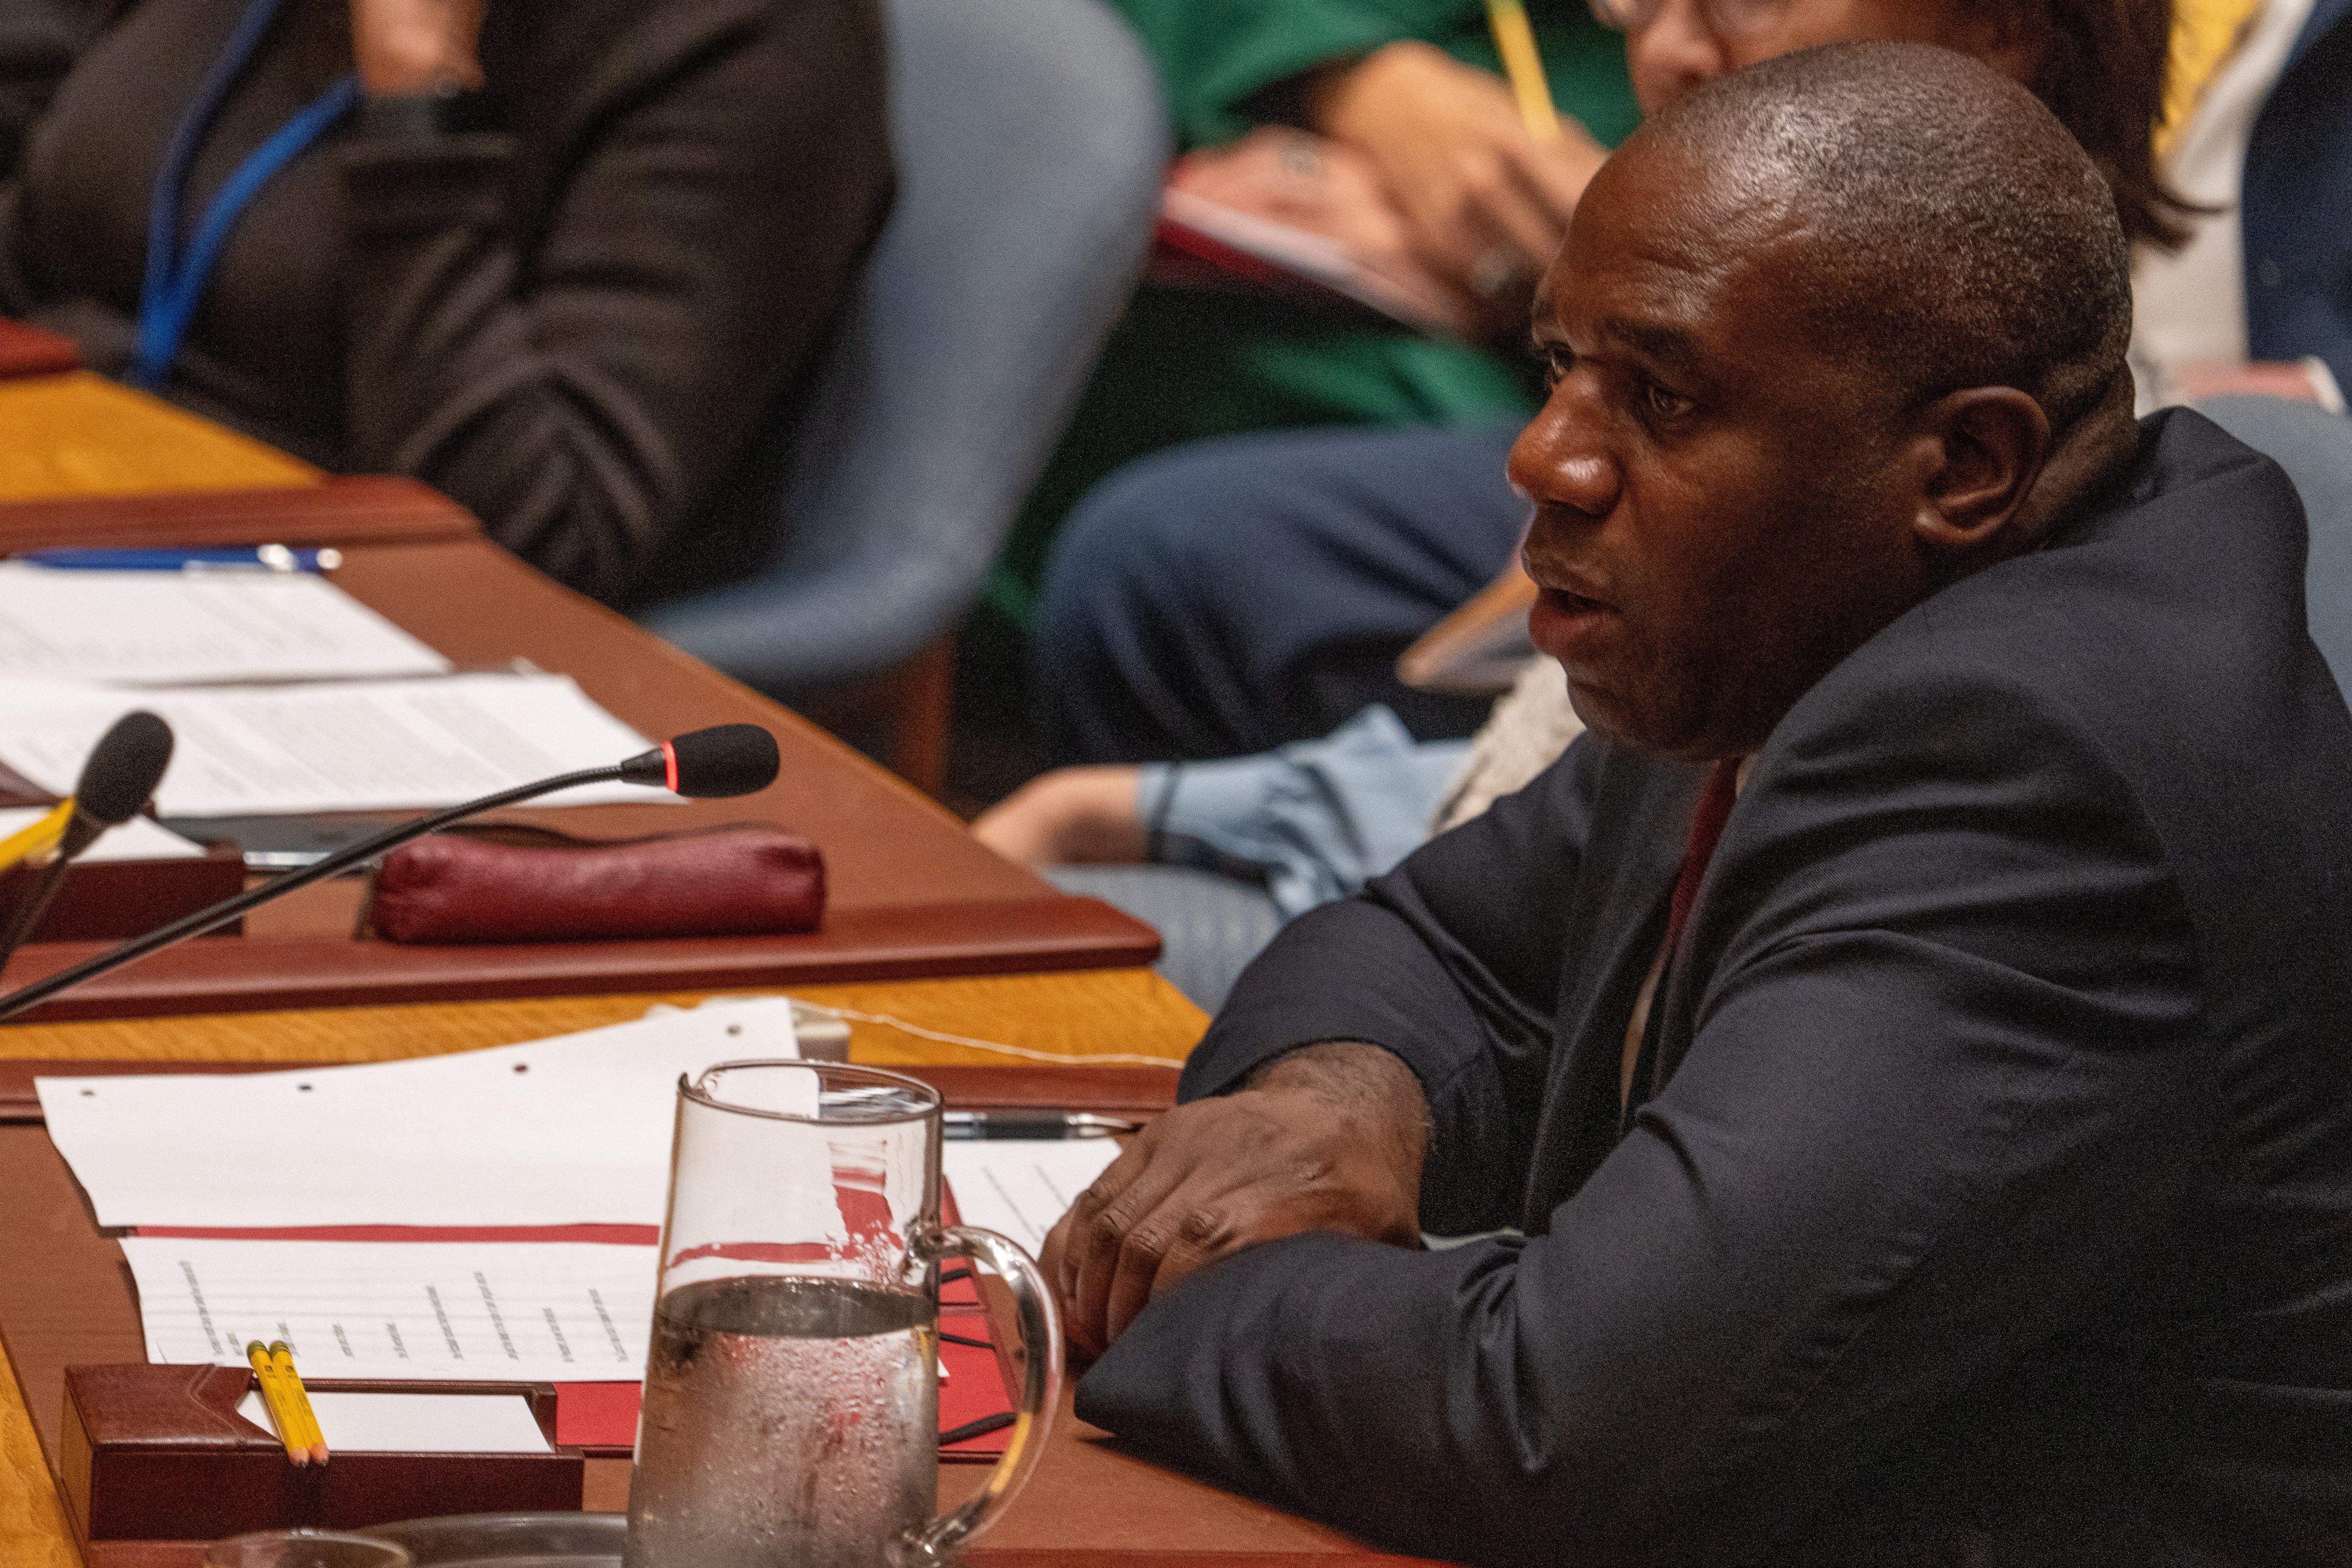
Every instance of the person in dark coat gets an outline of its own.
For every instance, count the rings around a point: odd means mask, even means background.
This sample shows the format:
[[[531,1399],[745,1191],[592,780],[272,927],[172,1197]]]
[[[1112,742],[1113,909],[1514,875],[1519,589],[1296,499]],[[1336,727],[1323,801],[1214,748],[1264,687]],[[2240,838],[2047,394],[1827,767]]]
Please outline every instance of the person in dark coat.
[[[2352,719],[2303,621],[2304,518],[2284,473],[2189,410],[2132,421],[2126,243],[2096,167],[2030,92],[1971,60],[1917,45],[1876,43],[1798,52],[1711,83],[1638,132],[1593,181],[1546,284],[1537,328],[1555,384],[1512,462],[1531,498],[1535,640],[1562,663],[1589,733],[1540,778],[1349,900],[1304,915],[1245,973],[1183,1075],[1182,1105],[1148,1130],[1057,1226],[1045,1260],[1089,1371],[1076,1410],[1139,1449],[1401,1550],[1480,1564],[2320,1564],[2352,1559]],[[1505,1231],[1443,1250],[1420,1237]]]
[[[2254,122],[2243,165],[2242,226],[2250,354],[2256,360],[2284,361],[2315,354],[2327,363],[2339,391],[2352,391],[2352,0],[2316,0]]]
[[[1038,729],[1055,762],[1093,764],[1244,756],[1328,733],[1375,700],[1390,708],[1419,741],[1468,735],[1485,718],[1484,701],[1403,685],[1394,671],[1399,654],[1504,571],[1515,553],[1528,509],[1503,472],[1518,421],[1503,417],[1407,430],[1328,428],[1216,437],[1154,454],[1109,477],[1073,511],[1040,580],[1032,647]],[[1908,38],[1970,53],[2032,87],[2106,171],[2128,234],[2158,248],[2178,240],[2184,214],[2157,176],[2150,135],[2166,77],[2166,0],[1594,0],[1593,11],[1624,30],[1627,68],[1644,111],[1656,112],[1706,79],[1791,49],[1836,41]]]
[[[0,310],[72,336],[89,363],[330,469],[413,474],[474,510],[494,539],[568,584],[615,603],[634,598],[655,562],[682,543],[765,421],[779,416],[809,372],[882,221],[889,193],[880,20],[873,0],[125,0],[57,89],[0,201]],[[226,206],[235,216],[209,267],[197,264],[205,216]],[[266,174],[240,208],[223,197],[237,172]]]
[[[20,155],[25,132],[38,116],[58,81],[66,75],[81,43],[88,18],[78,0],[13,0],[0,10],[0,179],[13,170]]]

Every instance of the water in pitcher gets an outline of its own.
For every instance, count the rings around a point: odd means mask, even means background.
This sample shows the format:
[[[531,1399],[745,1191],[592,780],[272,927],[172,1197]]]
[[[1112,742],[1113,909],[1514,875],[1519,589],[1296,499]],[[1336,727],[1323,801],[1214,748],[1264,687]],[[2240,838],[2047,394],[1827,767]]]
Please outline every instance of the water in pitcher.
[[[697,1282],[671,1291],[656,1307],[630,1512],[625,1568],[880,1568],[898,1533],[929,1519],[936,1497],[936,1310],[926,1295],[845,1280],[761,1277]]]

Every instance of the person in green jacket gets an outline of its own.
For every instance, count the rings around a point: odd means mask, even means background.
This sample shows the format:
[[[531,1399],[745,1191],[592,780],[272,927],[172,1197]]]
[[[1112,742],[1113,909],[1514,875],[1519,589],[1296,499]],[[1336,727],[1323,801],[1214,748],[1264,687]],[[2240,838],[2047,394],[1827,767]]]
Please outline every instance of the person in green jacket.
[[[1580,0],[1529,0],[1527,7],[1566,136],[1546,143],[1529,135],[1506,82],[1481,0],[1113,0],[1160,68],[1180,145],[1190,151],[1233,142],[1261,125],[1290,125],[1321,134],[1357,157],[1384,190],[1416,260],[1485,311],[1479,343],[1353,325],[1248,296],[1144,287],[1114,333],[1068,431],[1027,505],[989,587],[989,604],[1016,625],[1025,624],[1037,574],[1055,525],[1086,489],[1129,459],[1197,437],[1268,428],[1433,423],[1527,416],[1540,396],[1540,375],[1521,349],[1523,292],[1551,256],[1586,178],[1639,121],[1619,35],[1599,25]]]

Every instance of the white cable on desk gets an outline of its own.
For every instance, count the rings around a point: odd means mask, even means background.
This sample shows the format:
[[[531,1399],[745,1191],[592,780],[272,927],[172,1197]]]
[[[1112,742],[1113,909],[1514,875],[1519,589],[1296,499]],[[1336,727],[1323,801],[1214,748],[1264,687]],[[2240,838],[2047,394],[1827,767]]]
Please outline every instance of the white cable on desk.
[[[1181,1059],[1129,1053],[1067,1055],[1012,1046],[939,1031],[904,1022],[891,1016],[872,1014],[831,1005],[805,1004],[854,1021],[884,1026],[929,1040],[1047,1063],[1108,1064],[1181,1068],[1184,1064]]]

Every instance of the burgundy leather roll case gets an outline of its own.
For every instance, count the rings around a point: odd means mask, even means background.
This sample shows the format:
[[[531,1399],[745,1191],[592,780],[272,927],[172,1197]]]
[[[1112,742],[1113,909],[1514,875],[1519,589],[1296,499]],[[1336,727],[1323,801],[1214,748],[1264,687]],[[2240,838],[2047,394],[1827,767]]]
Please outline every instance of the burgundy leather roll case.
[[[774,934],[814,931],[822,922],[825,892],[824,859],[814,844],[776,828],[754,825],[612,842],[526,847],[445,834],[422,838],[385,858],[376,876],[367,920],[376,935],[403,943],[532,942]]]

